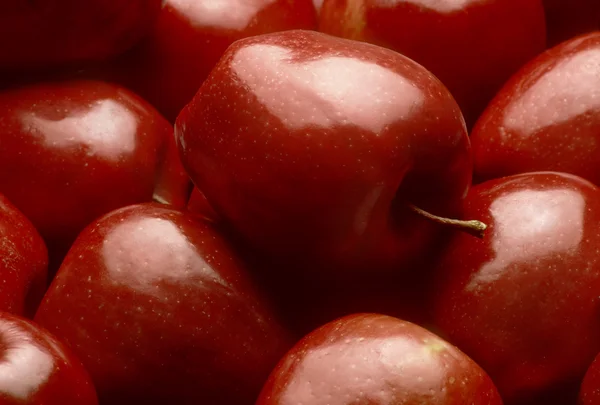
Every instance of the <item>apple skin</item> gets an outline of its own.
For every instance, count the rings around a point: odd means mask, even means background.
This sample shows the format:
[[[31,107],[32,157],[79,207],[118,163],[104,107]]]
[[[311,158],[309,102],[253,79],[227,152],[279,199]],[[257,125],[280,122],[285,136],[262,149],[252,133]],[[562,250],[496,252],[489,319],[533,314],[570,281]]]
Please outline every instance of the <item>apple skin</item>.
[[[183,163],[191,178],[223,221],[256,249],[304,268],[311,268],[324,277],[351,277],[366,269],[370,275],[379,270],[397,272],[401,264],[426,251],[439,228],[414,214],[408,207],[407,201],[440,215],[452,215],[467,191],[471,178],[470,144],[459,108],[450,94],[436,78],[421,66],[393,51],[369,44],[334,37],[316,32],[294,30],[242,39],[231,46],[194,98],[179,115],[176,123],[175,136]]]
[[[181,109],[189,102],[229,45],[239,39],[255,35],[292,29],[316,29],[318,20],[311,0],[166,0],[156,26],[149,36],[130,52],[99,72],[102,77],[108,69],[115,80],[132,89],[153,104],[173,123]]]
[[[600,355],[598,355],[589,367],[582,382],[579,395],[579,405],[595,405],[600,403]]]
[[[20,316],[33,317],[47,287],[48,259],[47,249],[43,240],[31,222],[4,196],[0,193],[0,312],[6,312]]]
[[[502,89],[481,116],[471,134],[474,158],[476,182],[521,173],[548,170],[566,172],[580,176],[596,184],[600,184],[600,92],[600,32],[594,32],[569,41],[548,50],[523,67]]]
[[[553,46],[584,33],[600,29],[600,3],[596,0],[543,0],[546,16],[548,46]]]
[[[329,323],[310,333],[288,352],[272,372],[259,397],[256,405],[288,405],[292,404],[319,405],[323,404],[344,405],[350,402],[371,404],[438,405],[501,405],[502,401],[492,381],[481,368],[457,348],[422,327],[399,319],[378,314],[354,314]]]
[[[545,17],[541,0],[472,0],[454,1],[410,0],[400,1],[360,0],[325,0],[321,9],[319,30],[334,35],[381,45],[397,51],[421,64],[436,75],[449,89],[460,106],[469,128],[505,81],[526,62],[544,50],[546,42]]]
[[[35,324],[21,317],[2,312],[0,314],[0,405],[98,405],[98,400],[89,375],[80,362],[65,345],[47,331]]]
[[[160,12],[162,0],[63,0],[59,1],[51,0],[29,1],[10,0],[3,1],[0,8],[0,71],[30,69],[35,70],[67,64],[102,60],[115,55],[129,48],[150,31]]]
[[[292,344],[285,329],[273,318],[269,304],[263,299],[227,242],[211,224],[198,218],[159,204],[147,203],[123,208],[108,214],[83,231],[69,252],[34,319],[66,342],[79,357],[91,375],[102,403],[118,405],[135,403],[154,404],[241,404],[254,402],[271,369]]]
[[[98,217],[114,209],[127,205],[151,200],[155,189],[155,181],[160,174],[167,139],[172,136],[172,126],[148,103],[122,87],[98,81],[82,80],[37,83],[0,92],[0,125],[3,146],[0,150],[0,191],[31,220],[45,240],[49,251],[51,273],[55,272],[69,247],[81,230]]]
[[[535,172],[491,180],[473,187],[465,202],[464,215],[476,218],[487,224],[486,237],[482,240],[457,233],[440,256],[439,268],[432,279],[436,281],[434,309],[434,323],[448,340],[459,347],[487,371],[496,384],[506,404],[559,404],[572,403],[576,397],[578,385],[589,364],[600,350],[600,323],[597,310],[600,303],[600,259],[598,255],[600,236],[597,225],[600,220],[600,190],[586,180],[569,174],[550,172]]]

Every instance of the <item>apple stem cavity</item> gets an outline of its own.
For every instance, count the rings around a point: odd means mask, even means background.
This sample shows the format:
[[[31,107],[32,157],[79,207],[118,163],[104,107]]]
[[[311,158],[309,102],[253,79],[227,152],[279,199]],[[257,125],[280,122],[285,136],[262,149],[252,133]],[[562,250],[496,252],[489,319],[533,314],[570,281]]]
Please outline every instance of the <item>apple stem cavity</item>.
[[[412,204],[408,204],[410,209],[417,214],[431,221],[445,226],[449,226],[472,235],[481,239],[484,237],[487,226],[486,224],[478,220],[462,220],[446,218],[434,215]]]

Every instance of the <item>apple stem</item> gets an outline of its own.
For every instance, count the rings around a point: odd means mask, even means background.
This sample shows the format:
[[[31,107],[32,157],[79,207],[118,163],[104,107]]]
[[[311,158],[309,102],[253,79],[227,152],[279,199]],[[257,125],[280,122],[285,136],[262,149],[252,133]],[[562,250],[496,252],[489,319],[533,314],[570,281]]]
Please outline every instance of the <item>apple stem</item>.
[[[470,234],[481,239],[484,237],[487,226],[485,223],[477,220],[460,220],[440,217],[430,213],[414,205],[409,204],[410,209],[417,214],[431,221],[442,225],[449,226]]]

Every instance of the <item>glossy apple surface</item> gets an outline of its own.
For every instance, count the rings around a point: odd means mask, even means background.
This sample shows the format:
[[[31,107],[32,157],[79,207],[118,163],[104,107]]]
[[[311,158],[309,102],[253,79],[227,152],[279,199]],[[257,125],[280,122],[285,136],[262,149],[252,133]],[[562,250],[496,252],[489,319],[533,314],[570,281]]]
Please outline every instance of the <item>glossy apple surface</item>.
[[[0,405],[98,405],[97,397],[89,376],[77,358],[59,341],[55,337],[39,326],[20,317],[0,312]]]
[[[533,57],[544,50],[546,41],[545,18],[541,0],[444,0],[440,1],[422,0],[388,1],[372,0],[325,0],[320,13],[320,31],[338,36],[372,43],[391,48],[423,65],[432,72],[448,87],[460,106],[470,127],[500,87],[516,70]]]
[[[170,120],[174,121],[180,111],[192,98],[202,83],[229,45],[239,39],[255,35],[292,29],[316,29],[317,23],[315,10],[311,0],[166,0],[157,24],[151,34],[135,49],[108,68],[117,80],[135,91],[153,104]]]
[[[139,97],[119,86],[96,81],[73,80],[69,81],[46,82],[0,92],[0,130],[2,134],[2,147],[0,151],[0,191],[31,220],[44,238],[49,249],[51,268],[56,269],[69,246],[84,227],[99,216],[119,207],[152,199],[156,179],[160,171],[167,137],[172,136],[172,127],[157,111]]]
[[[600,190],[590,183],[576,176],[551,172],[538,172],[512,176],[483,183],[472,188],[465,202],[464,215],[476,218],[488,224],[485,238],[481,240],[467,235],[456,234],[442,257],[435,279],[438,285],[435,306],[435,322],[448,338],[484,368],[495,382],[506,404],[559,404],[572,403],[585,370],[600,350],[600,320],[598,316],[598,301],[600,294],[600,233],[597,225],[600,220]]]
[[[319,405],[328,403],[332,405],[344,405],[350,402],[371,404],[440,405],[502,405],[501,399],[491,380],[480,367],[458,349],[420,326],[391,317],[375,314],[355,314],[329,323],[309,334],[287,353],[271,374],[258,400],[256,405],[290,405],[294,404]]]
[[[123,208],[110,213],[89,226],[77,239],[62,265],[36,315],[35,320],[65,341],[79,357],[91,375],[101,402],[114,405],[138,403],[153,404],[189,404],[208,403],[231,404],[253,403],[273,366],[291,345],[286,332],[273,318],[270,309],[253,285],[235,254],[212,225],[193,216],[156,204],[150,203]]]
[[[0,194],[0,311],[32,318],[44,294],[47,286],[48,260],[47,249],[43,240],[33,225],[7,198]]]
[[[0,70],[38,69],[70,63],[101,60],[114,55],[133,45],[143,36],[148,33],[155,22],[161,7],[162,0],[63,0],[59,1],[51,0],[28,1],[7,0],[0,5]]]
[[[547,51],[522,68],[503,88],[481,116],[471,135],[475,165],[475,178],[479,181],[520,173],[542,170],[552,170],[571,173],[583,177],[596,184],[600,184],[600,88],[600,32],[596,32],[569,41]]]
[[[600,29],[600,3],[596,0],[543,0],[546,16],[548,45],[553,46],[559,43],[570,39],[578,35],[588,32]]]
[[[433,75],[412,61],[388,49],[308,31],[288,31],[240,40],[231,46],[192,101],[179,115],[176,125],[176,137],[183,163],[192,179],[221,218],[245,240],[259,250],[298,264],[323,265],[325,270],[317,270],[323,277],[340,269],[358,268],[398,270],[399,263],[426,250],[437,227],[418,217],[408,207],[408,201],[438,214],[446,214],[459,204],[470,184],[471,170],[470,144],[459,108],[449,93]],[[353,272],[343,270],[344,278]]]
[[[588,369],[581,385],[578,405],[595,405],[600,403],[600,356],[597,356]]]

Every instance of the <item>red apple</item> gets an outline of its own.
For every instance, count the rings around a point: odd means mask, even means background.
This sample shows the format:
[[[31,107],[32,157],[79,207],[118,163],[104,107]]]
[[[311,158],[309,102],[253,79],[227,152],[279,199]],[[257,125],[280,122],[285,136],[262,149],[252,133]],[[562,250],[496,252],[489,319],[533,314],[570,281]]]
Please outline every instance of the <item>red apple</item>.
[[[449,340],[470,356],[488,372],[496,384],[506,404],[567,404],[576,397],[577,387],[586,369],[600,349],[600,319],[598,315],[600,300],[600,259],[598,255],[600,244],[600,190],[580,177],[554,172],[536,172],[492,180],[473,187],[465,202],[464,215],[477,218],[489,225],[484,240],[456,233],[443,255],[434,279],[438,285],[435,295],[435,324],[448,336]]]
[[[591,364],[586,373],[581,386],[579,396],[579,405],[596,405],[600,403],[600,355],[598,355]]]
[[[0,126],[2,133],[2,147],[0,151],[0,190],[32,221],[46,241],[50,256],[51,269],[56,270],[68,248],[81,230],[96,218],[118,207],[151,200],[155,187],[155,180],[160,172],[167,138],[172,136],[172,126],[146,102],[123,88],[111,84],[94,81],[73,80],[41,83],[0,92]]]
[[[43,0],[35,1],[7,0],[0,3],[0,71],[4,70],[37,69],[60,64],[101,60],[125,50],[150,31],[159,13],[162,0],[60,0]]]
[[[181,109],[191,100],[203,81],[228,47],[237,39],[265,33],[294,29],[316,29],[317,23],[315,10],[311,0],[166,0],[157,24],[151,35],[135,49],[108,68],[103,67],[99,75],[105,75],[107,70],[114,79],[131,88],[153,104],[169,119],[174,121]]]
[[[97,397],[89,376],[77,358],[59,341],[55,337],[39,326],[20,317],[0,312],[0,405],[98,405]]]
[[[308,31],[288,31],[240,40],[230,47],[194,98],[177,118],[176,137],[183,163],[191,177],[220,217],[246,241],[259,250],[298,266],[313,269],[323,277],[336,273],[333,278],[353,276],[351,269],[367,269],[370,275],[379,270],[397,271],[401,264],[426,251],[438,228],[414,214],[408,205],[415,204],[438,214],[452,213],[465,194],[471,179],[470,145],[459,108],[449,93],[435,77],[419,65],[393,51],[372,45]]]
[[[391,48],[420,63],[432,72],[448,87],[460,106],[470,127],[500,87],[516,70],[533,57],[545,49],[546,38],[544,9],[540,0],[416,0],[394,1],[368,0],[325,0],[320,15],[320,30],[329,34],[372,43]]]
[[[110,213],[89,226],[79,237],[70,250],[37,313],[35,320],[65,341],[75,352],[91,375],[102,403],[114,405],[127,404],[187,404],[216,403],[226,405],[252,403],[273,366],[291,345],[286,332],[273,318],[270,309],[252,284],[244,268],[222,236],[208,222],[164,206],[150,203],[123,208]]]
[[[45,292],[47,284],[48,256],[44,241],[31,223],[7,198],[0,194],[0,312],[6,312],[22,316],[32,317]]]
[[[529,63],[508,82],[484,112],[474,129],[471,137],[475,159],[475,175],[478,181],[520,173],[542,170],[552,170],[571,173],[585,178],[600,185],[600,84],[600,31],[569,41],[547,51]]]
[[[581,34],[591,31],[600,29],[600,2],[596,0],[543,0],[546,16],[548,45],[552,46]]]
[[[379,404],[430,405],[501,405],[502,401],[493,383],[483,370],[461,351],[430,332],[416,325],[396,318],[375,314],[356,314],[328,323],[305,337],[284,357],[271,374],[258,400],[256,405],[289,405],[293,404],[314,405],[345,405],[349,403]]]

